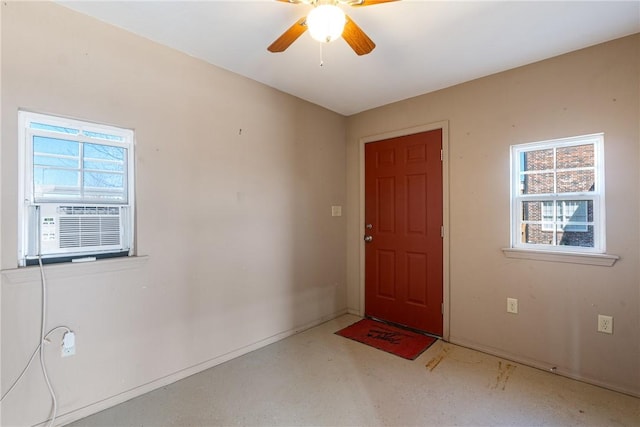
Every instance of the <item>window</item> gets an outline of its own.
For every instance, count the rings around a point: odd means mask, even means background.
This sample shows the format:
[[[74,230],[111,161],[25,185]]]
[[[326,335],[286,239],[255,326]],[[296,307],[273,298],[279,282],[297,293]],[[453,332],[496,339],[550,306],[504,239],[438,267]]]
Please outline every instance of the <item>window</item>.
[[[40,255],[45,262],[66,261],[88,256],[105,257],[128,255],[132,251],[133,231],[133,131],[125,129],[34,113],[19,111],[20,162],[20,213],[19,265],[28,265],[34,263]]]
[[[556,140],[512,146],[512,247],[524,249],[579,252],[605,253],[603,162],[603,134],[597,134]]]

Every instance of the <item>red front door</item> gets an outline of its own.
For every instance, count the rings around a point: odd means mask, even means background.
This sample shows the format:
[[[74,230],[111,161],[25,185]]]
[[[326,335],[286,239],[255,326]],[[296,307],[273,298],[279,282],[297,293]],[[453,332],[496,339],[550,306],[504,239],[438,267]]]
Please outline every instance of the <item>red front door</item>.
[[[443,244],[441,230],[443,223],[443,191],[441,150],[442,146],[442,129],[365,144],[365,315],[404,325],[441,336],[443,331],[442,303],[443,299]]]

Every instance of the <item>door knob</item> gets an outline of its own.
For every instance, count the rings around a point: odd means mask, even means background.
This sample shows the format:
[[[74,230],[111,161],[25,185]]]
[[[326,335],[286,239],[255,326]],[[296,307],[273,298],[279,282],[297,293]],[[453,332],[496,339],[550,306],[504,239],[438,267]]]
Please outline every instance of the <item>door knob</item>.
[[[364,237],[364,241],[368,243],[373,241],[373,237],[369,235],[365,235]]]

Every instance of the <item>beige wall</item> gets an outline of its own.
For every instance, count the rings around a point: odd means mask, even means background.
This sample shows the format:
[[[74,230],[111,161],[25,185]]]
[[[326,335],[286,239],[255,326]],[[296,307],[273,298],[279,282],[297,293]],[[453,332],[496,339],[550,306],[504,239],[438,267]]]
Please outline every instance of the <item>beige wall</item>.
[[[639,203],[640,135],[639,131],[640,35],[635,35],[358,114],[349,118],[347,132],[347,237],[348,304],[351,311],[360,312],[360,252],[363,246],[360,225],[360,146],[362,138],[441,121],[449,122],[449,205],[445,208],[449,219],[450,267],[449,333],[451,341],[548,369],[556,366],[558,372],[640,396],[640,254]],[[613,267],[508,259],[500,249],[509,246],[509,145],[600,132],[605,133],[607,252],[622,257]],[[614,335],[607,335],[596,332],[597,313],[614,316]],[[506,297],[519,298],[519,315],[506,314]]]
[[[344,205],[346,199],[345,118],[336,114],[51,3],[2,2],[2,167],[0,231],[2,235],[2,391],[6,390],[23,367],[39,338],[40,284],[36,269],[16,270],[17,208],[17,110],[21,108],[132,128],[136,131],[137,251],[141,258],[48,267],[49,302],[48,327],[65,323],[77,332],[77,355],[60,359],[58,335],[46,352],[50,375],[58,393],[61,422],[73,419],[270,342],[301,328],[346,311],[345,217],[331,217],[331,205]],[[2,425],[31,425],[44,421],[51,405],[37,363],[2,407]]]
[[[360,312],[359,139],[441,121],[449,122],[449,254],[450,340],[583,379],[640,395],[640,226],[639,219],[640,113],[640,39],[637,35],[345,118],[50,3],[7,2],[1,5],[2,78],[0,223],[1,303],[1,382],[3,392],[20,371],[38,340],[40,291],[37,269],[16,270],[17,178],[17,108],[22,108],[135,128],[137,143],[137,259],[49,267],[49,327],[65,323],[77,331],[77,356],[60,359],[56,340],[46,355],[59,398],[61,421],[71,420],[263,345],[347,309]],[[622,258],[611,268],[504,258],[501,249],[509,244],[509,145],[594,132],[605,132],[608,251]],[[31,425],[45,420],[50,401],[37,366],[2,407],[2,425]],[[597,313],[614,315],[614,335],[595,333]],[[505,313],[506,296],[520,299],[520,315]],[[329,206],[346,204],[346,217],[331,218]]]

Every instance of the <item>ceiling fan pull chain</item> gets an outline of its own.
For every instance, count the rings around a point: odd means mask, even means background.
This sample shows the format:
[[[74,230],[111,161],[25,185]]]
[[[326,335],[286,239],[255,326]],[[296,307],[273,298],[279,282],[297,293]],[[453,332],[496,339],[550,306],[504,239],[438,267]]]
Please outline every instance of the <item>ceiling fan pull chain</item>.
[[[323,43],[319,43],[320,49],[320,67],[323,67],[324,64],[323,59]]]

